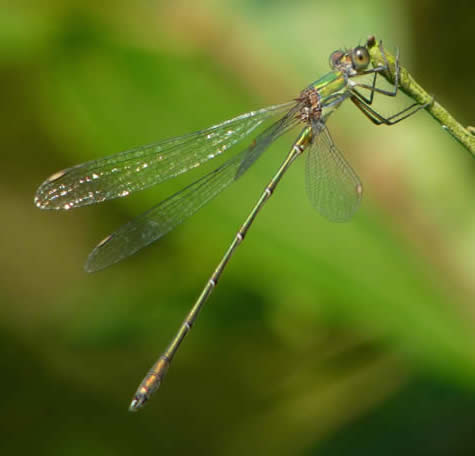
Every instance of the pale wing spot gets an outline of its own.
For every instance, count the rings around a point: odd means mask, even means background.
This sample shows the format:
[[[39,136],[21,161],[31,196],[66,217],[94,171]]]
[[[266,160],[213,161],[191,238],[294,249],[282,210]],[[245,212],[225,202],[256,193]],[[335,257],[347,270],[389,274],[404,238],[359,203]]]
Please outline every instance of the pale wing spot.
[[[68,170],[64,169],[55,173],[48,178],[46,182],[53,182],[58,179],[62,177],[65,173]]]
[[[96,249],[101,247],[105,244],[110,240],[112,236],[110,235],[108,236],[101,241],[100,241],[96,247]]]

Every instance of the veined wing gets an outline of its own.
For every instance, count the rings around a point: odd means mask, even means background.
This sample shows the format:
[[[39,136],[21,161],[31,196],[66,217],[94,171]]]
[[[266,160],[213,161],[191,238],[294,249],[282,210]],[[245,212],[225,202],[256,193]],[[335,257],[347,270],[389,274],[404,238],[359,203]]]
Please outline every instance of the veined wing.
[[[136,148],[113,155],[84,163],[55,173],[40,186],[35,197],[35,204],[41,209],[69,209],[97,203],[107,200],[126,196],[133,192],[147,188],[192,169],[225,152],[238,143],[270,117],[284,113],[294,106],[295,101],[250,112],[203,130],[183,136],[172,138],[153,144]]]
[[[124,225],[96,246],[89,256],[85,269],[89,272],[97,271],[117,262],[135,253],[163,236],[196,212],[238,178],[258,159],[269,145],[280,136],[298,124],[300,120],[295,117],[295,108],[289,111],[284,117],[270,126],[260,134],[250,146],[205,176],[161,202],[157,205]]]
[[[306,188],[309,199],[318,212],[331,221],[342,222],[349,220],[353,215],[359,206],[363,189],[359,178],[333,142],[328,130],[322,121],[313,126],[313,139],[309,148],[306,152]]]

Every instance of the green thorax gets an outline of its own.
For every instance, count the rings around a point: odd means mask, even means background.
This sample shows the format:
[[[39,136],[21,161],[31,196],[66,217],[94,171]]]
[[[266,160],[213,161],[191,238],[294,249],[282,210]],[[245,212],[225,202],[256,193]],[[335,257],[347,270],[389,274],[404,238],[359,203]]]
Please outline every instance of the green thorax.
[[[328,73],[319,79],[312,83],[309,87],[313,88],[318,91],[322,105],[327,105],[326,101],[334,100],[341,97],[343,102],[344,97],[347,93],[347,84],[343,72],[339,71],[333,71]]]

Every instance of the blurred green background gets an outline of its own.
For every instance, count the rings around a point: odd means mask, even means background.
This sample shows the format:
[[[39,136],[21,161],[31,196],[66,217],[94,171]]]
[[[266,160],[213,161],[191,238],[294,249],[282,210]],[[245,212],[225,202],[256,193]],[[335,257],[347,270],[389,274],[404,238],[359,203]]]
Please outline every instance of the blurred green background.
[[[328,55],[335,49],[357,45],[374,33],[392,51],[399,46],[402,64],[464,124],[474,124],[474,2],[278,1],[94,1],[6,2],[0,8],[0,70],[2,159],[0,186],[1,228],[1,326],[2,392],[0,448],[2,454],[78,455],[165,454],[381,455],[398,454],[436,455],[475,454],[475,160],[424,112],[394,127],[375,127],[348,102],[328,122],[335,140],[365,183],[364,205],[350,224],[331,224],[315,213],[304,193],[304,159],[293,166],[239,250],[175,360],[162,387],[143,411],[133,415],[126,411],[137,384],[175,332],[239,226],[283,158],[293,137],[279,140],[243,178],[182,226],[145,251],[100,273],[88,275],[81,268],[91,248],[114,229],[190,181],[189,176],[121,200],[67,213],[40,212],[32,203],[36,187],[53,172],[73,164],[209,126],[235,115],[296,97],[302,88],[328,71]]]

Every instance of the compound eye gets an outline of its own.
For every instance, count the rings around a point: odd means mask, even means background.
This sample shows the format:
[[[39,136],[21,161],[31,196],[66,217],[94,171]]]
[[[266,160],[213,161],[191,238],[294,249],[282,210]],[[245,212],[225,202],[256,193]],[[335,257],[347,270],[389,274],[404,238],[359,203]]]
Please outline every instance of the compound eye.
[[[358,71],[363,70],[367,68],[370,62],[370,57],[367,49],[363,46],[359,46],[354,48],[351,54],[351,57],[353,68]]]
[[[329,61],[330,67],[334,69],[339,65],[342,58],[344,56],[344,52],[340,50],[335,50],[330,56]]]

